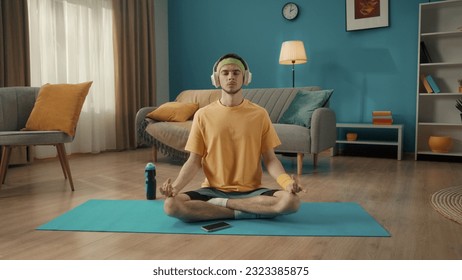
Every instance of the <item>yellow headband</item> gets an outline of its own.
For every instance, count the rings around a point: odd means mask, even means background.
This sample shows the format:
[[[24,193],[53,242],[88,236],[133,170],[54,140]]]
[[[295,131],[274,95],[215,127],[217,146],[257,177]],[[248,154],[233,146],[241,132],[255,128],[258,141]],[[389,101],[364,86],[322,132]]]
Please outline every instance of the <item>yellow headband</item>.
[[[225,65],[232,64],[234,64],[238,66],[242,72],[243,73],[245,72],[245,68],[243,63],[238,59],[232,58],[226,58],[222,60],[221,60],[218,65],[217,68],[217,73],[219,72],[221,68]]]

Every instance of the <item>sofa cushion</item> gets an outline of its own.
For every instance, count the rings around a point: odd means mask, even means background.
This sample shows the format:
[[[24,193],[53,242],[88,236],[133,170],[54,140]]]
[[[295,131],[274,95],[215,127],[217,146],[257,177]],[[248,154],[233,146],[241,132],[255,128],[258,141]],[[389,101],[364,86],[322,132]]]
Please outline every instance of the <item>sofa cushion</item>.
[[[266,109],[271,119],[272,123],[277,123],[291,103],[295,97],[299,90],[310,91],[316,90],[320,90],[322,88],[315,86],[310,87],[296,88],[278,88],[256,89],[244,89],[243,92],[244,97],[254,103]]]
[[[293,124],[303,126],[310,128],[311,124],[311,119],[313,112],[317,109],[325,106],[329,99],[332,94],[333,90],[308,91],[300,90],[296,95],[287,109],[279,121],[279,123],[284,124]]]
[[[0,131],[0,145],[10,145],[14,143],[14,145],[31,145],[32,143],[35,145],[45,145],[57,143],[67,143],[73,141],[73,137],[63,132],[59,131]]]
[[[192,124],[192,121],[188,121],[184,122],[156,122],[152,123],[147,126],[146,131],[151,135],[157,140],[166,145],[180,151],[185,151],[184,149],[189,135]]]
[[[36,101],[26,124],[24,130],[39,131],[62,131],[71,136],[74,136],[76,127],[85,99],[92,84],[92,81],[78,84],[46,84],[41,87]]]
[[[182,92],[178,96],[175,101],[185,103],[195,103],[199,104],[199,108],[206,106],[211,103],[218,100],[221,96],[221,90],[217,89],[213,89],[215,90],[186,90]]]
[[[198,103],[190,103],[172,102],[168,102],[163,104],[145,116],[157,121],[178,122],[182,122],[186,121],[192,117],[199,107]]]
[[[311,144],[310,129],[303,126],[288,124],[273,124],[276,132],[281,141],[281,145],[277,146],[275,149],[276,152],[293,153],[311,153]]]

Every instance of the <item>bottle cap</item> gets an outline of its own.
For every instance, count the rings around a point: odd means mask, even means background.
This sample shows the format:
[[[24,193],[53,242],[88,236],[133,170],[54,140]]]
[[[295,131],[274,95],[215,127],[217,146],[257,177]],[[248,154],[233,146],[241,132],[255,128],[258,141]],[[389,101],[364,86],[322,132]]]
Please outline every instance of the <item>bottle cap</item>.
[[[147,163],[147,164],[145,169],[150,170],[155,170],[156,169],[155,165],[151,162]]]

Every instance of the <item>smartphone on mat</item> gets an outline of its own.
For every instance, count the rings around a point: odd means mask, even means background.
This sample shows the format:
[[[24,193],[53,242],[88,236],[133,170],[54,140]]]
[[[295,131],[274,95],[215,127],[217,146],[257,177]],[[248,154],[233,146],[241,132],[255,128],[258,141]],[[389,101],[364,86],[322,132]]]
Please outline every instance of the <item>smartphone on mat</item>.
[[[231,225],[229,223],[225,222],[221,221],[223,222],[217,222],[215,223],[202,226],[202,229],[208,232],[216,231],[219,230],[231,227]]]

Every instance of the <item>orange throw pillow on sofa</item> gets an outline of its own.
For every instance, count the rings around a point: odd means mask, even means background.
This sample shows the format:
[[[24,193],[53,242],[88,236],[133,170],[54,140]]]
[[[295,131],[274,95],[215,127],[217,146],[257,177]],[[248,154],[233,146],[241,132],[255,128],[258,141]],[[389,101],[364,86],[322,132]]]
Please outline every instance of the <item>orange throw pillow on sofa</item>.
[[[42,86],[40,90],[32,111],[29,117],[24,130],[43,131],[61,131],[66,133],[71,136],[74,136],[76,127],[80,114],[83,105],[86,97],[92,84],[92,81],[78,84],[46,84]]]
[[[186,121],[191,118],[200,106],[196,103],[169,102],[163,104],[145,116],[157,121],[181,122]]]

